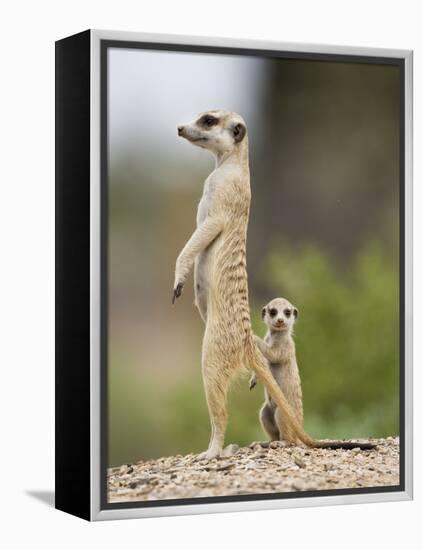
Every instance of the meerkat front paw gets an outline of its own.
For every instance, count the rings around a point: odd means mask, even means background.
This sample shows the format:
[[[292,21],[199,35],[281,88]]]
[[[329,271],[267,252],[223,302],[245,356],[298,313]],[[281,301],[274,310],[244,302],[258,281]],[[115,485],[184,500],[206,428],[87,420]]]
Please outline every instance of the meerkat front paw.
[[[255,374],[253,374],[250,379],[249,382],[249,387],[250,391],[256,386],[257,382],[257,378]]]
[[[263,339],[258,336],[254,334],[254,340],[256,344],[262,352],[264,341],[263,343]]]

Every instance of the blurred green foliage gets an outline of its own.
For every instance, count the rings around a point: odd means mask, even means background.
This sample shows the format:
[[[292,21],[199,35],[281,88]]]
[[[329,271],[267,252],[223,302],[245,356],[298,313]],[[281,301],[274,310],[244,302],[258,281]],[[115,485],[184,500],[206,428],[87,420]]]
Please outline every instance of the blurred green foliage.
[[[295,338],[304,396],[306,430],[316,437],[381,437],[399,433],[399,328],[397,259],[389,257],[380,244],[372,243],[359,252],[348,269],[343,271],[321,250],[309,246],[301,249],[277,245],[263,265],[263,275],[269,286],[294,303],[300,311]],[[124,367],[130,358],[110,356],[109,402],[110,435],[109,462],[113,465],[159,456],[200,451],[208,445],[209,423],[202,385],[200,366],[179,379],[177,384],[166,384],[155,376],[144,374],[141,383],[137,375]],[[232,385],[228,401],[230,415],[226,443],[247,444],[253,440],[263,438],[257,415],[263,396],[261,387],[249,393],[246,375]],[[265,329],[260,317],[261,303],[252,303],[254,331],[263,336]]]
[[[296,343],[298,360],[303,383],[306,429],[318,437],[347,437],[370,436],[381,437],[399,432],[399,285],[396,259],[387,255],[382,246],[371,242],[356,255],[352,264],[346,270],[336,269],[329,257],[312,247],[306,247],[297,254],[286,249],[283,254],[274,252],[268,260],[269,276],[274,285],[280,284],[284,294],[299,308],[300,313],[296,328]]]

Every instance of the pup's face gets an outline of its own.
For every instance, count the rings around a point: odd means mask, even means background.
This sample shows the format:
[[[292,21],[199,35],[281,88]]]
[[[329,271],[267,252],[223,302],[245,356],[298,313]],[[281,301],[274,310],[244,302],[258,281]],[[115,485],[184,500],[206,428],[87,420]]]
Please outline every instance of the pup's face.
[[[292,305],[289,301],[283,298],[275,298],[262,308],[262,317],[267,326],[273,331],[277,331],[281,332],[286,331],[291,331],[298,316],[298,311],[296,307]]]
[[[231,112],[219,111],[209,111],[200,114],[195,120],[187,124],[178,126],[178,135],[186,139],[194,145],[208,150],[217,155],[231,152],[243,142],[247,132],[245,123],[240,115]]]

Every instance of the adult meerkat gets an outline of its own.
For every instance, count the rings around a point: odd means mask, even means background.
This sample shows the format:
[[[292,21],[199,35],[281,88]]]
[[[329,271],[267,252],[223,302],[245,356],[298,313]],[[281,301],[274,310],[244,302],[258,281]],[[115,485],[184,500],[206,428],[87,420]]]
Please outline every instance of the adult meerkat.
[[[295,343],[293,337],[293,328],[298,316],[298,309],[284,298],[275,298],[262,308],[262,318],[268,328],[267,332],[263,340],[257,336],[254,337],[261,352],[268,361],[268,366],[273,377],[283,392],[299,424],[303,427],[303,401],[300,376],[296,356]],[[279,410],[276,403],[265,387],[265,400],[259,412],[259,418],[263,429],[271,441],[285,439],[285,424],[284,415]],[[365,449],[375,448],[373,444],[339,441],[317,441],[319,447],[352,449],[358,447]],[[249,383],[250,391],[257,383],[257,377],[253,373]]]
[[[211,436],[208,450],[200,456],[209,459],[219,456],[222,450],[227,422],[226,401],[227,390],[232,376],[246,365],[253,369],[274,400],[284,421],[284,438],[291,442],[301,441],[309,446],[321,446],[306,434],[268,368],[266,360],[258,348],[251,329],[246,268],[246,237],[251,196],[248,155],[248,140],[246,123],[238,113],[222,111],[207,111],[192,122],[178,127],[178,135],[195,145],[208,150],[214,155],[216,162],[215,169],[206,179],[197,214],[197,227],[177,258],[172,303],[181,296],[188,274],[195,262],[194,282],[195,286],[195,301],[205,325],[205,330],[202,349],[202,373],[211,423]]]

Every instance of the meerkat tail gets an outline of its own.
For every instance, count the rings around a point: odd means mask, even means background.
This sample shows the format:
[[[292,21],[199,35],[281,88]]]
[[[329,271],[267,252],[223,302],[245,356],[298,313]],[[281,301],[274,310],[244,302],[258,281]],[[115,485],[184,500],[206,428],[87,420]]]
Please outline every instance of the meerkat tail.
[[[313,448],[336,449],[351,449],[358,448],[362,450],[369,450],[373,449],[377,446],[371,443],[355,442],[337,440],[331,441],[319,441],[306,434],[299,422],[297,420],[283,392],[275,380],[268,367],[267,361],[261,353],[253,340],[248,348],[248,357],[251,368],[256,372],[257,376],[269,392],[278,407],[282,412],[289,431],[286,438],[289,442],[294,443],[299,440],[309,447]]]
[[[302,441],[305,445],[312,447],[316,446],[316,441],[305,433],[300,424],[297,420],[285,396],[273,377],[268,367],[266,360],[256,345],[252,340],[248,352],[248,357],[250,366],[255,372],[260,380],[267,389],[278,407],[282,412],[290,434],[287,438],[290,442],[294,443],[298,440]]]
[[[315,440],[313,447],[329,449],[345,449],[345,450],[358,448],[362,450],[370,450],[374,449],[377,445],[370,443],[359,442],[343,441],[339,440],[331,441],[323,441]]]

